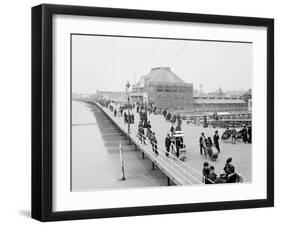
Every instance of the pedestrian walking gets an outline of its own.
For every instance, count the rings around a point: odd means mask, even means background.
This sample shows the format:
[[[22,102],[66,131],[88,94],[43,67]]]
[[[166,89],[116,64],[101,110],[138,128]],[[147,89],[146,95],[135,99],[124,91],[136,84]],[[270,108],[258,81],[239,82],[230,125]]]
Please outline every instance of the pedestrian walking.
[[[206,139],[203,132],[202,132],[200,137],[199,140],[200,151],[200,155],[204,154],[203,153],[202,150],[206,151],[205,150],[205,147],[204,142],[205,144],[205,139]]]
[[[174,125],[173,127],[173,123],[170,129],[171,134],[173,135],[175,130]]]
[[[152,147],[152,151],[157,155],[158,155],[157,146],[157,140],[155,134],[155,132],[152,132],[150,140],[151,142]]]
[[[170,121],[171,117],[171,113],[169,112],[168,111],[166,118],[167,121]]]
[[[220,138],[218,134],[218,130],[216,130],[214,135],[213,138],[215,148],[217,149],[220,154],[220,149],[219,140]]]
[[[181,131],[181,122],[179,122],[176,127],[175,130],[176,131]]]
[[[150,128],[147,128],[146,133],[146,138],[147,136],[149,140],[151,140],[152,134],[152,132]]]
[[[235,128],[233,128],[231,134],[232,140],[232,144],[236,144],[237,134],[237,132]]]
[[[203,176],[203,182],[206,184],[208,184],[208,177],[210,173],[209,164],[208,162],[204,162],[203,164],[203,168],[202,172]]]
[[[166,118],[167,112],[167,110],[164,110],[163,113],[164,118]]]
[[[127,123],[128,121],[128,116],[126,112],[124,112],[124,123]]]
[[[203,119],[204,123],[203,121],[203,127],[206,128],[208,127],[207,118],[204,114]]]
[[[151,129],[151,125],[150,121],[147,121],[146,126],[147,129]]]
[[[247,143],[248,139],[247,136],[248,132],[247,134],[247,129],[245,125],[242,130],[242,139],[244,143]]]
[[[252,143],[252,129],[250,125],[248,128],[248,143]]]
[[[171,144],[171,141],[170,134],[168,133],[165,139],[165,141],[166,153],[165,153],[167,157],[169,157],[169,153]]]
[[[212,184],[212,181],[214,183],[217,178],[217,173],[216,175],[214,166],[210,166],[209,168],[210,172],[208,176],[209,181],[207,182],[211,184]]]
[[[145,141],[146,137],[144,135],[144,128],[141,126],[139,126],[139,131],[138,129],[139,137],[139,138],[141,142],[141,144],[146,144]]]

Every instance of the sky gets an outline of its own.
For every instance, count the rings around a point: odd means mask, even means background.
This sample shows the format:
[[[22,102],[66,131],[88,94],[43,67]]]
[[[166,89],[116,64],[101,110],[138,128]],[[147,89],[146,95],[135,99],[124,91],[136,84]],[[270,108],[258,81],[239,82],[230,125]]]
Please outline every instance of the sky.
[[[151,68],[163,66],[168,67],[187,83],[193,83],[193,88],[199,90],[200,83],[204,92],[212,92],[218,90],[220,86],[224,91],[242,90],[247,90],[252,88],[252,43],[246,43],[220,42],[202,41],[180,40],[154,39],[144,38],[117,37],[81,35],[72,35],[72,93],[94,93],[98,90],[103,91],[125,91],[125,85],[128,80],[132,84],[137,82],[141,76],[146,75],[150,72]]]

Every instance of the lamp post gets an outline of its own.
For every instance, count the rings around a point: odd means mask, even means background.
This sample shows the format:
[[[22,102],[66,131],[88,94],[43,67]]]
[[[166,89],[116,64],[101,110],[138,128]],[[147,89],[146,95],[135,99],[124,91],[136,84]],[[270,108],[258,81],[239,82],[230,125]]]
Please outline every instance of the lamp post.
[[[148,99],[146,94],[145,92],[144,99],[144,103],[145,117],[145,124],[147,124],[147,107]]]
[[[130,134],[130,123],[131,119],[130,118],[129,107],[129,103],[130,99],[129,92],[130,85],[129,81],[127,81],[126,86],[126,90],[128,97],[128,134]]]

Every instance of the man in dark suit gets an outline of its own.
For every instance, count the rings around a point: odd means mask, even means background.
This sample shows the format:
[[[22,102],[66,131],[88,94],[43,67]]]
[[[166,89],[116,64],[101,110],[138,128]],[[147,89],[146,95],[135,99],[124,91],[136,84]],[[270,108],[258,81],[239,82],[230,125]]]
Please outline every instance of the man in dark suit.
[[[235,171],[235,167],[232,165],[230,165],[229,168],[229,174],[227,176],[227,182],[230,183],[236,183],[238,179],[238,175]]]
[[[216,130],[214,135],[213,138],[214,144],[219,153],[220,153],[219,139],[220,139],[219,135],[218,134],[218,130]]]
[[[202,156],[202,149],[205,149],[204,142],[206,138],[205,139],[204,133],[201,133],[200,139],[199,139],[200,153]]]
[[[175,130],[173,124],[172,125],[170,129],[171,134],[173,135]]]
[[[151,143],[153,152],[157,155],[158,155],[158,151],[157,148],[158,150],[157,144],[157,140],[155,134],[155,132],[153,132],[151,138]]]
[[[203,168],[202,172],[203,176],[203,182],[206,184],[210,183],[209,182],[208,177],[210,173],[209,164],[208,162],[204,162],[203,164]]]
[[[171,139],[169,133],[168,133],[165,139],[165,141],[166,153],[165,153],[168,158],[169,156],[170,147],[171,143]]]
[[[208,176],[209,182],[211,185],[213,181],[214,183],[217,178],[217,175],[216,175],[214,166],[210,166],[209,168],[210,172]]]
[[[242,139],[244,143],[247,143],[248,139],[247,134],[248,136],[246,125],[245,125],[242,130]]]
[[[247,130],[248,134],[248,143],[252,143],[252,129],[250,125],[248,128],[248,132]]]

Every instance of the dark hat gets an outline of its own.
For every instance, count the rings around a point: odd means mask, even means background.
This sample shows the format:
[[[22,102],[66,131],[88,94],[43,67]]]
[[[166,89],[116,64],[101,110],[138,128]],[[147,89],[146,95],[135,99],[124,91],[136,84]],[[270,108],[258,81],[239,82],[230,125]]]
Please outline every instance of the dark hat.
[[[230,163],[232,160],[231,156],[230,159],[229,157],[226,161],[226,163]]]
[[[209,163],[208,162],[204,162],[203,165],[204,167],[209,166]]]

